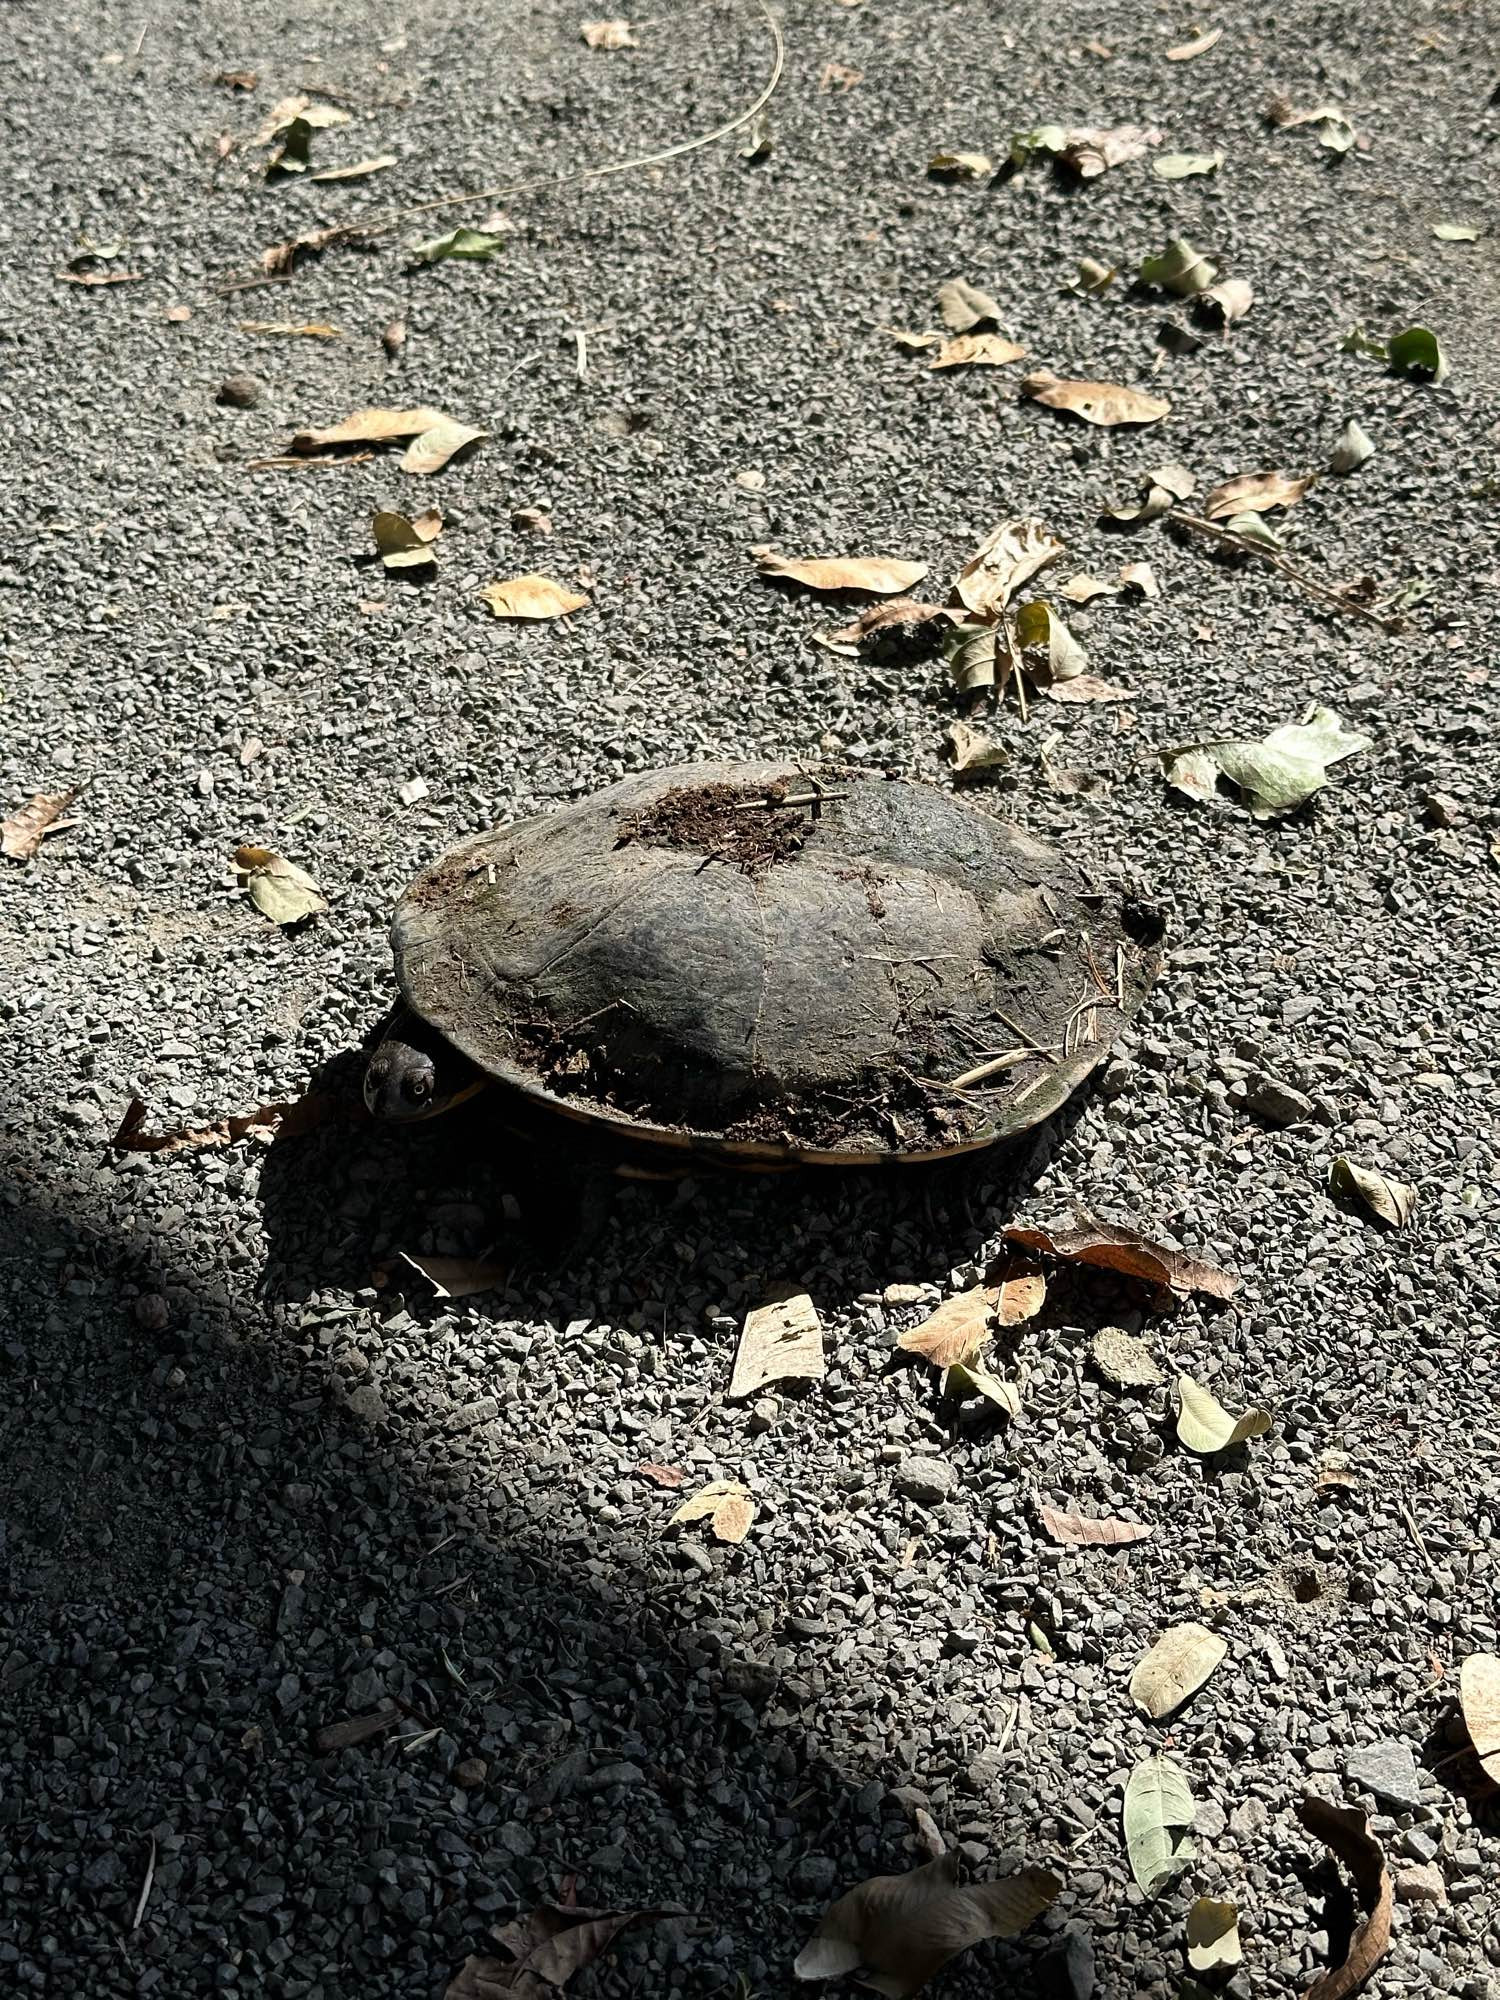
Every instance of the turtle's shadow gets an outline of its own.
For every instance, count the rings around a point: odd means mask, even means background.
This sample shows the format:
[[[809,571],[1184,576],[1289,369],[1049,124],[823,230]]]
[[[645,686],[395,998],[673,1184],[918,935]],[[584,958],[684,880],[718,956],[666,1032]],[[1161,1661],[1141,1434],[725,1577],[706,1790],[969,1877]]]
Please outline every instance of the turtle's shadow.
[[[774,1174],[701,1171],[671,1179],[624,1178],[563,1121],[544,1115],[523,1135],[500,1126],[487,1094],[439,1119],[403,1127],[384,1126],[362,1113],[356,1056],[326,1065],[312,1087],[330,1098],[335,1114],[308,1134],[278,1138],[261,1158],[260,1191],[267,1255],[260,1283],[267,1297],[304,1301],[317,1292],[377,1290],[421,1320],[442,1307],[399,1254],[458,1256],[504,1267],[508,1282],[483,1301],[491,1311],[554,1318],[643,1314],[657,1324],[743,1298],[745,1288],[792,1279],[831,1301],[899,1282],[939,1281],[974,1257],[1013,1214],[1087,1104],[1087,1085],[1043,1125],[985,1152],[918,1166],[812,1168]]]

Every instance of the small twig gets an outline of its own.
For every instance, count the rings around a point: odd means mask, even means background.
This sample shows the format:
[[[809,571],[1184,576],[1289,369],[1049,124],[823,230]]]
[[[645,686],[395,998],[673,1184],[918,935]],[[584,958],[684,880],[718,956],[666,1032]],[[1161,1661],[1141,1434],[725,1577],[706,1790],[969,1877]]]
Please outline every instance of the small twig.
[[[140,1928],[153,1884],[157,1857],[157,1846],[154,1836],[151,1834],[148,1860],[145,1875],[131,1925],[132,1932]]]
[[[846,792],[821,789],[814,792],[777,798],[766,796],[736,802],[733,809],[740,810],[816,807],[831,800],[839,800],[846,796]]]
[[[1303,590],[1347,615],[1374,625],[1387,634],[1397,634],[1406,630],[1405,619],[1384,618],[1300,570],[1275,551],[1267,549],[1210,520],[1174,508],[1168,519],[1172,522],[1257,558],[1276,570]]]
[[[567,330],[576,345],[576,375],[579,382],[585,384],[588,380],[588,364],[587,329],[580,327],[574,327]]]
[[[1058,1058],[1053,1050],[1038,1043],[1035,1037],[1022,1025],[997,1006],[992,1006],[990,1011],[1034,1051],[1044,1055],[1055,1064]]]
[[[1396,1504],[1415,1545],[1430,1573],[1436,1574],[1436,1565],[1412,1511],[1404,1500],[1398,1499]]]
[[[289,270],[284,272],[231,281],[220,287],[215,288],[214,297],[224,297],[240,292],[272,285],[284,284],[290,282],[295,274]]]
[[[1124,947],[1117,943],[1116,954],[1116,985],[1117,1005],[1122,1013],[1125,1007],[1125,964]]]
[[[1033,1048],[1023,1048],[1000,1054],[966,1071],[942,1087],[955,1090],[967,1089],[1004,1069],[1012,1067],[1020,1062],[1029,1060],[1038,1052]]]

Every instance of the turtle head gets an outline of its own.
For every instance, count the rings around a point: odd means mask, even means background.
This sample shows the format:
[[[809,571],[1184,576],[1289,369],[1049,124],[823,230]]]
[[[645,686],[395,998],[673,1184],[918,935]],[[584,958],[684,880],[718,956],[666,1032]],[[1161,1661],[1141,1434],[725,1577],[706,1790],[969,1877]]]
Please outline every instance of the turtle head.
[[[364,1097],[367,1108],[378,1118],[393,1121],[410,1121],[439,1115],[481,1088],[485,1080],[471,1063],[415,1014],[402,1006],[389,1018],[365,1070]]]

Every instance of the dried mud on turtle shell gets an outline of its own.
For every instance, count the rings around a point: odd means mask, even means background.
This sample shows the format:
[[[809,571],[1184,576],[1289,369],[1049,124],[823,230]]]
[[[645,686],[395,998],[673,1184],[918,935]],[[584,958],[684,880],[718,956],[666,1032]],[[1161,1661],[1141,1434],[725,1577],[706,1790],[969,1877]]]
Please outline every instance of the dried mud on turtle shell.
[[[921,784],[823,771],[818,805],[739,806],[782,787],[805,799],[817,786],[787,764],[703,764],[632,777],[552,816],[486,834],[441,858],[401,899],[394,928],[398,976],[407,1002],[483,1068],[574,1116],[626,1129],[635,1140],[774,1158],[920,1158],[990,1143],[1050,1116],[1096,1063],[1147,992],[1159,966],[1160,917],[1096,882],[1069,857],[972,805]],[[757,829],[741,848],[738,821]]]

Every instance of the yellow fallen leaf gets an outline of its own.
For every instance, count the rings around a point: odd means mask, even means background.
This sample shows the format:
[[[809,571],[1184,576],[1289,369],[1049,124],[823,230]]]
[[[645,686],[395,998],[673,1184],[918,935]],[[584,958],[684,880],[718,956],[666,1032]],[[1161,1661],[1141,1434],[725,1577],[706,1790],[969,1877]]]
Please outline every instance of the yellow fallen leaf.
[[[822,1379],[826,1373],[822,1323],[811,1297],[803,1291],[780,1297],[747,1314],[736,1353],[728,1394],[732,1401],[752,1394],[769,1382],[785,1379]]]
[[[846,557],[800,560],[782,557],[769,550],[757,552],[758,572],[764,577],[789,580],[819,592],[861,591],[876,595],[891,595],[906,591],[926,575],[928,566],[894,559]]]
[[[1229,1414],[1207,1388],[1185,1375],[1179,1375],[1177,1383],[1180,1407],[1177,1422],[1177,1434],[1182,1443],[1199,1454],[1210,1455],[1222,1451],[1269,1430],[1272,1420],[1269,1412],[1255,1406],[1237,1419]]]
[[[414,520],[394,511],[382,510],[374,514],[373,534],[382,563],[389,570],[432,567],[437,559],[431,544],[441,530],[443,517],[432,509]]]
[[[565,616],[588,606],[588,598],[545,576],[531,573],[486,586],[482,594],[495,616],[503,619],[542,620]]]
[[[988,179],[994,172],[994,164],[988,155],[973,151],[939,151],[929,158],[928,173],[971,180]]]
[[[243,845],[235,851],[234,863],[245,878],[245,886],[255,906],[273,922],[282,926],[294,925],[313,915],[325,912],[329,906],[312,876],[274,851],[258,845]]]
[[[376,407],[360,409],[332,427],[300,431],[292,438],[291,449],[298,453],[318,452],[329,447],[352,443],[390,442],[405,437],[416,436],[447,420],[441,411],[424,406],[403,410]]]

